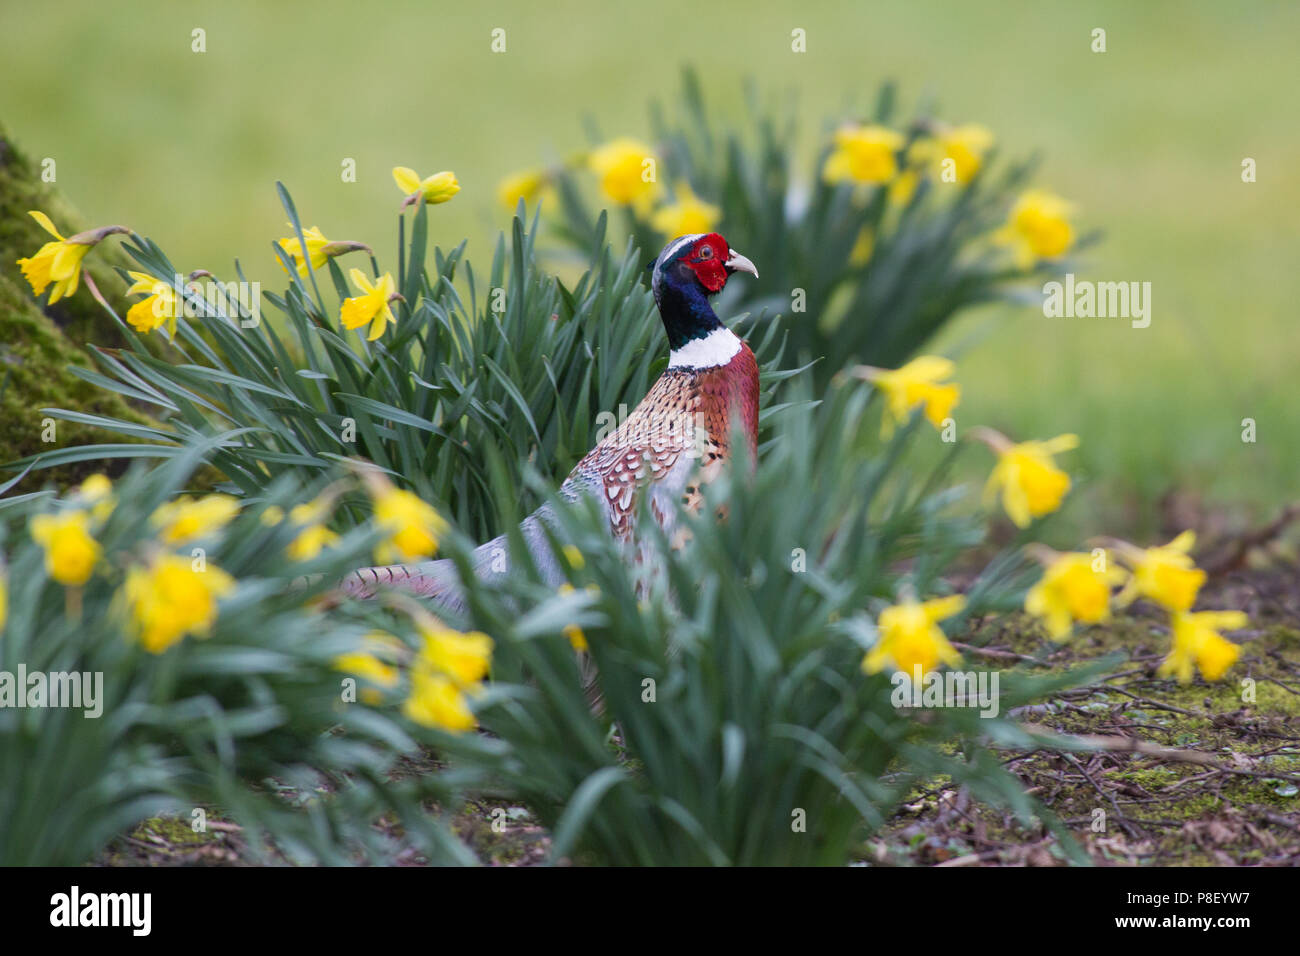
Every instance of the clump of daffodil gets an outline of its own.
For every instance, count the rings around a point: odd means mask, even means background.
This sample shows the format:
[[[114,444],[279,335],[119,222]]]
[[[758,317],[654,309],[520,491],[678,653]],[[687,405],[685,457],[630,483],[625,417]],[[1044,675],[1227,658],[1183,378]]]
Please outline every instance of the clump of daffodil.
[[[1144,597],[1176,613],[1190,610],[1207,574],[1196,566],[1189,554],[1195,543],[1195,533],[1187,529],[1165,545],[1143,549],[1124,542],[1116,542],[1118,556],[1132,569],[1132,577],[1118,599],[1123,606],[1138,597]]]
[[[188,635],[206,636],[218,615],[218,599],[234,590],[235,582],[230,575],[210,563],[196,571],[190,558],[160,553],[147,564],[129,569],[121,594],[121,600],[129,627],[144,649],[154,654],[161,654]]]
[[[941,181],[968,184],[981,169],[984,157],[994,144],[994,135],[986,128],[977,124],[964,124],[955,126],[940,126],[929,137],[918,140],[909,151],[909,158],[931,166],[932,175]]]
[[[897,426],[906,423],[915,409],[923,405],[926,418],[938,429],[960,401],[961,389],[959,384],[942,381],[952,376],[955,366],[951,360],[934,356],[921,356],[894,370],[882,369],[869,366],[859,366],[854,369],[854,375],[872,382],[886,397],[886,406],[882,421],[882,437],[888,441]]]
[[[890,182],[898,173],[897,153],[903,146],[904,136],[880,125],[849,125],[840,128],[834,135],[834,146],[823,168],[823,178],[830,183],[852,182],[862,184],[882,184]]]
[[[454,197],[461,189],[455,173],[451,171],[443,171],[423,179],[411,168],[398,166],[393,168],[392,173],[395,182],[406,198],[403,205],[414,204],[422,199],[425,203],[434,204],[445,203]]]
[[[607,198],[618,204],[644,207],[650,200],[657,187],[656,179],[652,171],[655,169],[654,156],[650,148],[642,142],[628,137],[620,137],[592,150],[587,157],[587,167],[598,176],[600,189]]]
[[[423,642],[412,665],[410,694],[402,706],[407,718],[423,725],[458,732],[474,729],[476,720],[469,705],[469,698],[481,692],[483,679],[489,672],[493,642],[488,636],[479,632],[462,633],[448,628],[439,621],[426,615],[419,615],[416,620]]]
[[[651,217],[651,226],[668,237],[712,232],[721,218],[721,209],[717,206],[706,202],[696,195],[687,182],[683,181],[674,186],[675,202],[661,207]]]
[[[551,177],[545,169],[531,169],[513,173],[502,179],[497,188],[498,201],[509,211],[514,211],[521,198],[528,206],[532,206],[541,199],[550,185]]]
[[[36,296],[40,296],[52,283],[53,287],[49,300],[51,306],[61,299],[75,294],[79,286],[82,262],[87,253],[108,235],[128,233],[128,228],[121,226],[108,226],[82,232],[66,238],[62,236],[43,212],[33,210],[28,213],[49,233],[55,237],[55,241],[46,242],[33,256],[18,259],[17,263]]]
[[[1011,247],[1019,265],[1026,268],[1041,260],[1055,259],[1065,254],[1073,240],[1073,230],[1070,219],[1075,207],[1064,199],[1042,190],[1031,190],[1021,195],[1013,206],[1006,224],[993,235],[994,241]]]
[[[393,689],[398,683],[400,674],[396,665],[407,653],[406,645],[392,635],[379,630],[374,630],[363,636],[360,649],[339,655],[332,661],[335,669],[366,681],[370,686],[363,687],[359,693],[362,701],[373,706],[379,704],[384,697],[380,688]]]
[[[343,300],[341,311],[341,322],[346,329],[355,330],[370,324],[368,339],[372,341],[380,337],[389,323],[397,322],[390,306],[393,301],[404,301],[395,289],[395,283],[390,273],[385,273],[372,284],[359,269],[353,268],[349,274],[352,282],[363,294]]]
[[[80,503],[88,507],[94,520],[100,522],[106,520],[115,506],[111,480],[101,472],[87,477],[77,488],[76,495]]]
[[[446,520],[431,506],[410,491],[397,488],[375,469],[366,468],[362,474],[372,499],[375,523],[386,536],[376,547],[376,556],[379,564],[392,564],[412,561],[430,557],[437,553],[439,538],[449,529]]]
[[[1097,624],[1109,620],[1111,589],[1125,581],[1126,574],[1111,561],[1110,555],[1103,551],[1096,554],[1078,552],[1060,553],[1039,545],[1034,551],[1035,555],[1045,566],[1043,577],[1028,591],[1024,605],[1026,612],[1040,619],[1052,640],[1060,641],[1070,633],[1074,622]]]
[[[153,525],[161,529],[159,537],[162,542],[171,545],[181,544],[205,536],[223,528],[239,513],[240,503],[235,497],[223,494],[211,494],[199,499],[183,498],[163,504],[153,514],[150,520]]]
[[[278,244],[293,262],[298,273],[305,278],[308,274],[308,263],[313,271],[323,268],[329,259],[353,251],[365,251],[372,254],[371,247],[363,243],[352,241],[332,241],[325,237],[318,227],[314,226],[303,231],[306,248],[306,256],[304,256],[302,244],[296,236],[285,237],[278,240]],[[287,272],[282,260],[281,269]]]
[[[129,271],[128,275],[135,281],[126,291],[127,295],[146,295],[144,299],[132,305],[127,314],[127,321],[137,332],[146,333],[157,329],[166,324],[170,335],[174,336],[180,311],[178,297],[172,283],[138,271]]]
[[[91,513],[80,509],[69,509],[56,514],[35,515],[28,521],[31,538],[43,547],[46,572],[56,581],[68,587],[81,587],[90,577],[101,555],[101,548],[90,532]]]
[[[883,609],[877,620],[879,635],[877,643],[864,658],[861,668],[868,674],[878,673],[888,666],[912,677],[919,671],[921,677],[937,668],[940,663],[952,666],[960,662],[960,656],[936,623],[959,613],[965,605],[965,599],[960,594],[921,602],[909,598]]]
[[[1026,528],[1034,519],[1056,511],[1071,486],[1070,477],[1054,463],[1053,456],[1078,447],[1078,437],[1072,434],[1065,434],[1046,441],[1029,441],[1014,443],[993,429],[979,427],[971,430],[971,435],[983,441],[996,453],[998,460],[985,487],[985,503],[990,503],[1000,490],[1002,504],[1009,518],[1020,528]]]
[[[1221,629],[1232,630],[1243,628],[1248,624],[1248,617],[1241,611],[1207,611],[1194,613],[1176,612],[1171,615],[1172,649],[1157,671],[1159,677],[1174,675],[1182,683],[1190,683],[1194,666],[1207,681],[1218,681],[1241,655],[1240,647],[1217,632]]]

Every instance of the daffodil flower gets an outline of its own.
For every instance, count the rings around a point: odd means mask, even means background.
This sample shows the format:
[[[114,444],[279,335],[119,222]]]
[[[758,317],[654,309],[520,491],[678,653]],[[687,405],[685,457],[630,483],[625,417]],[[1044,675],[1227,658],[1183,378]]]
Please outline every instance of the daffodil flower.
[[[718,206],[705,202],[693,192],[689,184],[685,182],[679,182],[674,189],[676,201],[657,210],[651,218],[651,226],[667,237],[712,232],[721,218],[721,210]]]
[[[1175,613],[1189,611],[1196,599],[1197,593],[1206,579],[1206,573],[1196,567],[1189,553],[1196,543],[1194,531],[1185,530],[1166,545],[1143,549],[1122,542],[1118,542],[1118,556],[1132,568],[1132,579],[1117,599],[1122,607],[1138,597],[1147,598]]]
[[[367,469],[363,475],[372,498],[375,524],[385,532],[386,537],[376,548],[376,558],[382,564],[400,563],[430,557],[437,553],[439,537],[449,528],[446,520],[431,506],[411,492],[396,488],[376,470]]]
[[[1043,190],[1032,190],[1021,195],[1012,208],[1006,225],[992,236],[996,243],[1012,247],[1018,266],[1028,268],[1038,261],[1060,258],[1068,250],[1073,240],[1073,230],[1069,219],[1076,207],[1063,199]]]
[[[1065,434],[1046,441],[1030,441],[1014,444],[994,430],[982,427],[972,430],[972,435],[985,441],[997,454],[998,460],[986,484],[985,499],[989,504],[1000,490],[1003,507],[1010,518],[1019,528],[1026,528],[1034,519],[1056,511],[1071,486],[1070,477],[1055,465],[1052,456],[1078,447],[1078,437],[1072,434]]]
[[[33,516],[28,523],[32,539],[43,547],[46,572],[56,581],[68,587],[80,587],[88,581],[101,555],[101,547],[89,531],[91,516],[87,511],[77,509],[64,511],[56,515],[42,514]]]
[[[240,503],[235,497],[223,494],[212,494],[199,499],[184,498],[163,504],[151,516],[151,523],[160,529],[160,540],[169,545],[182,544],[208,535],[224,527],[239,513]]]
[[[655,177],[647,177],[648,161],[653,162],[654,157],[650,148],[642,142],[628,137],[620,137],[591,151],[587,159],[588,166],[599,178],[600,189],[608,199],[621,205],[643,206],[648,203],[657,187]]]
[[[1217,633],[1222,629],[1233,630],[1243,628],[1248,624],[1248,617],[1241,611],[1206,611],[1193,613],[1175,612],[1171,617],[1172,649],[1157,671],[1159,677],[1174,675],[1183,684],[1191,682],[1194,667],[1209,681],[1218,681],[1240,656],[1240,647]]]
[[[477,631],[465,633],[446,627],[433,618],[416,620],[423,642],[420,657],[435,670],[448,676],[459,685],[465,687],[478,683],[487,675],[490,666],[493,641],[487,635]]]
[[[498,201],[509,211],[514,211],[521,198],[530,207],[541,199],[549,186],[550,178],[546,170],[527,170],[511,174],[500,181],[497,190]]]
[[[922,676],[937,668],[940,662],[952,666],[960,662],[960,656],[936,623],[959,613],[965,605],[965,599],[959,595],[919,602],[908,600],[881,610],[877,623],[879,634],[878,642],[864,658],[862,668],[867,674],[877,673],[889,666],[910,676],[915,676],[918,667]]]
[[[895,371],[860,365],[853,371],[856,376],[873,382],[886,398],[886,406],[882,421],[882,437],[888,441],[897,426],[906,423],[915,409],[923,406],[928,420],[937,428],[941,428],[953,409],[960,402],[961,389],[959,384],[941,381],[952,375],[955,367],[951,360],[934,356],[920,356]]]
[[[380,337],[389,323],[396,322],[390,303],[399,298],[395,290],[395,283],[390,273],[384,273],[373,285],[360,270],[353,268],[349,274],[354,285],[362,291],[361,295],[345,299],[341,308],[341,322],[346,329],[355,330],[370,324],[368,339],[372,341]]]
[[[980,170],[985,155],[993,146],[995,136],[986,128],[977,124],[965,124],[956,126],[944,126],[939,128],[929,137],[917,141],[909,151],[909,159],[930,165],[934,176],[942,181],[946,181],[946,169],[951,169],[953,182],[964,185],[968,184]]]
[[[394,181],[406,197],[405,204],[411,204],[421,200],[430,204],[438,204],[447,202],[457,194],[461,188],[454,172],[443,171],[423,179],[412,169],[398,166],[392,170]]]
[[[293,262],[298,273],[305,278],[308,274],[308,262],[313,271],[324,268],[329,259],[353,251],[361,251],[372,252],[371,247],[363,243],[352,241],[332,241],[325,237],[318,227],[314,226],[303,231],[307,252],[306,258],[303,254],[302,245],[296,236],[282,238],[277,242]],[[280,264],[282,270],[286,271],[283,260]]]
[[[289,558],[298,562],[310,560],[318,556],[321,551],[338,543],[340,536],[325,525],[329,510],[329,503],[326,499],[297,505],[289,511],[289,519],[292,524],[301,526],[301,530],[290,543],[286,551]]]
[[[394,636],[375,629],[363,636],[361,649],[339,655],[332,661],[335,669],[361,679],[372,685],[361,689],[360,696],[364,703],[376,705],[382,702],[383,694],[378,688],[393,688],[398,684],[400,673],[395,663],[406,651],[406,646]]]
[[[202,571],[195,570],[190,558],[162,553],[146,566],[132,568],[128,573],[120,597],[131,630],[145,650],[160,655],[188,635],[206,636],[218,615],[217,600],[234,590],[235,582],[231,576],[209,562]]]
[[[829,183],[852,182],[862,184],[884,184],[893,179],[898,172],[897,154],[905,140],[901,134],[879,125],[848,125],[838,130],[834,137],[834,146],[823,168],[823,178]]]
[[[31,286],[35,295],[40,296],[50,284],[54,284],[49,300],[51,306],[63,298],[75,294],[79,286],[82,261],[91,248],[109,235],[130,232],[124,226],[109,226],[83,232],[67,238],[62,236],[43,212],[33,210],[28,213],[57,241],[46,242],[33,256],[16,260],[23,274]]]
[[[93,519],[98,522],[103,522],[111,513],[116,504],[112,492],[112,484],[110,479],[102,473],[97,473],[89,476],[78,486],[77,496],[84,505],[89,506]]]
[[[478,632],[463,633],[447,628],[431,616],[416,618],[424,641],[411,668],[411,693],[402,706],[407,718],[426,726],[437,727],[454,733],[469,730],[476,726],[476,720],[469,705],[469,696],[481,693],[481,682],[490,668],[492,641],[488,636]]]
[[[1094,624],[1109,620],[1111,589],[1125,580],[1125,573],[1110,561],[1109,555],[1095,556],[1088,553],[1075,552],[1058,554],[1053,552],[1046,558],[1047,565],[1042,578],[1028,591],[1024,605],[1026,612],[1040,619],[1052,640],[1060,641],[1070,633],[1074,622]],[[1098,558],[1103,562],[1100,570],[1096,569]]]
[[[174,337],[180,310],[177,294],[172,284],[142,272],[129,271],[128,275],[135,281],[127,290],[127,295],[145,294],[145,299],[132,305],[127,314],[127,321],[137,332],[146,333],[159,328],[166,322],[170,334]]]

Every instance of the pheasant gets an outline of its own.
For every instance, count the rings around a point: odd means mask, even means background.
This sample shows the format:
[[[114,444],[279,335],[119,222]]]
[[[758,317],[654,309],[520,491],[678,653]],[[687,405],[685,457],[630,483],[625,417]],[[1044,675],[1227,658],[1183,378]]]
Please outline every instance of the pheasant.
[[[589,494],[600,502],[615,538],[630,538],[641,495],[648,494],[652,515],[671,534],[676,514],[672,499],[681,497],[688,508],[699,509],[703,489],[731,459],[731,423],[734,414],[739,420],[751,462],[756,454],[759,382],[757,362],[749,346],[721,323],[708,301],[737,270],[758,276],[754,263],[733,249],[719,233],[684,235],[669,242],[653,264],[651,288],[671,347],[668,367],[624,422],[587,453],[562,484],[559,494],[570,501]],[[372,597],[382,588],[396,588],[460,610],[461,600],[458,578],[451,560],[358,569],[346,578],[341,589],[355,597]],[[545,525],[553,518],[549,505],[544,505],[521,522],[521,534],[544,581],[556,587],[564,580],[546,540]],[[510,572],[507,541],[503,535],[476,548],[473,558],[474,572],[481,578]]]

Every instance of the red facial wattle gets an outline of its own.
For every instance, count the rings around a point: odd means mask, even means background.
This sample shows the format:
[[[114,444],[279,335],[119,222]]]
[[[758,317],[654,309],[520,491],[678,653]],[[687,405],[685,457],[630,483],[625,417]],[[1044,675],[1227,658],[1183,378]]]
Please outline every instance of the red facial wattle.
[[[685,257],[685,262],[694,272],[701,285],[711,293],[716,293],[725,286],[728,275],[725,265],[730,253],[727,241],[720,235],[714,233],[703,236],[692,245],[690,253]]]

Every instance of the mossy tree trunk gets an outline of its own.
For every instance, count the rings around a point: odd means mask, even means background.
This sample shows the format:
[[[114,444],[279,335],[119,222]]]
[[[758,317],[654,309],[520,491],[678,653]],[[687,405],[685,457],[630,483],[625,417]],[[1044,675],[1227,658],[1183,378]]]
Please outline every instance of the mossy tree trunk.
[[[122,441],[94,428],[60,420],[51,428],[44,408],[61,408],[114,417],[141,418],[118,397],[70,374],[69,366],[93,367],[89,346],[119,347],[124,343],[120,329],[85,286],[50,308],[42,309],[15,260],[32,254],[51,238],[27,212],[36,209],[46,213],[65,237],[87,228],[75,211],[41,177],[40,167],[23,154],[0,126],[0,466],[32,454],[95,441]],[[128,265],[127,258],[110,239],[96,248],[84,261],[84,268],[104,296],[117,308],[123,305],[123,283],[112,267]],[[50,483],[65,486],[96,470],[121,471],[120,461],[35,470],[11,494]],[[12,472],[0,472],[0,481],[7,480]]]

